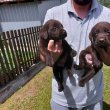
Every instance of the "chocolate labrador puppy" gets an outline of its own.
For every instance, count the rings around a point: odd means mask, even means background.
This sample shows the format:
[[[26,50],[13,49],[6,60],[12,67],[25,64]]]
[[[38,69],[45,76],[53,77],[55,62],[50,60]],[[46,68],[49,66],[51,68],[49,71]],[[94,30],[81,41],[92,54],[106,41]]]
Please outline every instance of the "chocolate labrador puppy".
[[[85,82],[89,81],[98,71],[102,68],[103,64],[104,63],[109,66],[110,66],[110,57],[109,59],[110,55],[110,23],[106,22],[100,22],[96,24],[92,29],[89,36],[91,42],[91,46],[87,47],[86,49],[81,51],[79,58],[79,65],[75,65],[75,68],[78,69],[83,69],[84,67],[85,71],[85,72],[81,79],[80,78],[79,84],[80,86],[84,86]],[[88,64],[85,58],[86,54],[91,54],[93,63],[94,64],[90,65]]]
[[[73,57],[76,56],[76,51],[72,49],[68,43],[66,42],[65,37],[67,37],[67,33],[66,32],[63,28],[63,26],[59,21],[51,19],[52,20],[47,21],[42,28],[39,34],[39,47],[40,53],[44,55],[45,57],[45,61],[46,65],[54,67],[53,68],[53,72],[56,80],[58,84],[58,90],[59,92],[63,91],[64,87],[63,86],[63,71],[65,67],[66,69],[68,74],[72,73],[71,72],[71,68],[73,63]],[[63,51],[57,60],[53,63],[53,59],[52,55],[50,51],[49,52],[47,48],[49,41],[50,40],[54,40],[54,44],[60,40],[62,41],[62,47]]]
[[[93,28],[90,34],[90,39],[93,46],[99,55],[101,59],[102,62],[106,65],[110,66],[110,23],[106,22],[100,22],[96,24]]]

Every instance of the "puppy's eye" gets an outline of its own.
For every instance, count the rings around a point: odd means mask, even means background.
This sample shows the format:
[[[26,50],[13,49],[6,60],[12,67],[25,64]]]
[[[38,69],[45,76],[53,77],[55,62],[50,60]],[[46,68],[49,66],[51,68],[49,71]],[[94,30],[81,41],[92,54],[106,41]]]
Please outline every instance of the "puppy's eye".
[[[100,31],[98,30],[97,30],[94,32],[94,36],[97,36],[98,35]]]
[[[94,33],[95,36],[99,35],[97,34],[99,33]]]
[[[110,34],[110,30],[106,31]]]
[[[55,27],[51,30],[54,31],[56,31],[54,32],[58,31],[58,28]]]
[[[107,34],[110,35],[110,30],[109,31],[108,29]]]

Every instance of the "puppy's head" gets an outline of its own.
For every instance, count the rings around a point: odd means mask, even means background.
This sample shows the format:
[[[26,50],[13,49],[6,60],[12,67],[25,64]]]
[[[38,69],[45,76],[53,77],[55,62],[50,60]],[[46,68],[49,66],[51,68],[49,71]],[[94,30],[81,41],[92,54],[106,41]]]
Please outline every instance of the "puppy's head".
[[[106,22],[100,22],[96,24],[92,29],[89,36],[90,39],[92,44],[98,47],[103,47],[101,48],[106,47],[110,45],[110,23]]]
[[[41,37],[44,39],[48,39],[51,40],[49,39],[55,40],[55,41],[64,39],[67,35],[66,31],[63,29],[63,26],[59,21],[51,19],[52,20],[48,20],[44,25],[41,30],[39,36],[40,34],[40,38]]]

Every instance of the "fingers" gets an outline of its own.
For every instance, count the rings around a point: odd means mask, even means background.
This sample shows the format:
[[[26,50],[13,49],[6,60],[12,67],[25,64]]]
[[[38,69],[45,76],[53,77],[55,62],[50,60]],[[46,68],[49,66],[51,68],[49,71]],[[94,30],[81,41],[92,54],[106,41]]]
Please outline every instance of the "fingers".
[[[49,40],[48,47],[47,47],[49,51],[54,51],[54,47],[55,49],[54,44],[54,40]]]
[[[48,49],[50,52],[57,53],[61,53],[62,51],[62,41],[60,40],[56,42],[53,41],[55,40],[50,40],[48,44]]]
[[[92,57],[92,55],[90,54],[86,54],[85,58],[87,63],[89,64],[93,64]]]
[[[48,44],[47,50],[48,48],[49,52],[47,52],[45,56],[41,54],[40,53],[40,57],[42,61],[43,62],[47,65],[49,66],[53,66],[54,62],[58,59],[62,52],[62,46],[61,48],[62,42],[61,41],[55,42],[53,41],[55,40],[50,40]]]
[[[62,51],[61,47],[59,47],[59,46],[56,42],[54,50],[55,53],[61,53]]]
[[[56,42],[53,40],[49,40],[48,47],[47,48],[49,51],[48,55],[46,57],[46,65],[51,66],[53,66],[54,62],[58,59],[61,54],[63,50],[62,49],[62,41],[60,40]]]

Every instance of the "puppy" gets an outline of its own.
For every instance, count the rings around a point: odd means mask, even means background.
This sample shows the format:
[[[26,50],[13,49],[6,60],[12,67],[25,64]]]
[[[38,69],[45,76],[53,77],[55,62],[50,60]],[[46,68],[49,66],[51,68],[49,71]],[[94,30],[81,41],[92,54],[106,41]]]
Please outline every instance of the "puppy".
[[[73,62],[73,57],[76,56],[76,51],[71,48],[67,42],[66,43],[65,37],[67,37],[67,33],[66,32],[63,28],[63,26],[59,21],[51,19],[52,20],[47,21],[42,28],[39,34],[39,49],[41,54],[45,56],[45,61],[46,65],[54,67],[53,68],[53,72],[56,80],[58,84],[58,90],[59,92],[63,91],[64,87],[63,86],[63,69],[65,68],[67,69],[67,73],[69,74],[71,73],[71,69]],[[54,63],[53,58],[51,52],[47,50],[47,45],[48,47],[49,40],[54,40],[54,46],[59,40],[62,41],[62,47],[60,47],[64,50],[63,51],[57,60]]]
[[[91,42],[91,46],[87,47],[86,49],[81,51],[79,58],[79,65],[75,65],[75,68],[78,69],[83,69],[84,67],[85,71],[85,72],[81,79],[80,78],[79,84],[80,86],[84,86],[85,82],[89,81],[102,67],[103,65],[103,63],[109,66],[110,66],[110,57],[109,59],[110,55],[110,23],[106,22],[100,22],[96,24],[92,29],[89,35],[89,37]],[[86,54],[91,54],[93,63],[93,65],[89,65],[86,60],[85,58]]]
[[[100,22],[98,23],[93,27],[91,32],[90,35],[90,39],[93,46],[99,55],[101,59],[101,60],[105,65],[110,66],[110,23],[106,22]]]

